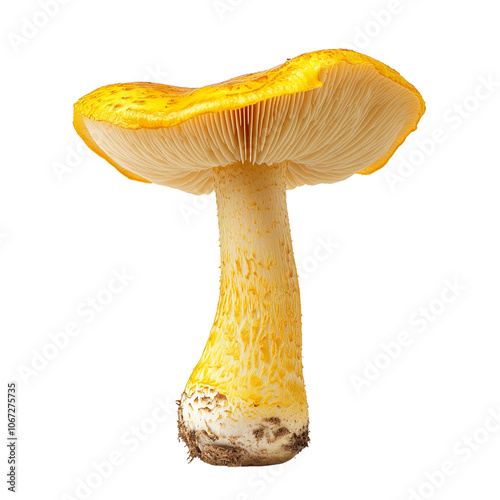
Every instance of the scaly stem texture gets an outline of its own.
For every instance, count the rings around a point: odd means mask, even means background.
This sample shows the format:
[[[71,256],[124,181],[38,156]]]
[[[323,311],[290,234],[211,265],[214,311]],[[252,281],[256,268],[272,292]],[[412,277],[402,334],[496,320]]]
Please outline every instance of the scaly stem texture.
[[[301,316],[299,287],[292,246],[286,202],[285,167],[281,165],[272,166],[246,164],[214,169],[214,178],[218,209],[221,255],[221,277],[220,296],[215,320],[205,349],[186,386],[188,394],[197,387],[209,387],[230,398],[240,398],[250,406],[270,405],[307,407],[302,371],[301,348]]]

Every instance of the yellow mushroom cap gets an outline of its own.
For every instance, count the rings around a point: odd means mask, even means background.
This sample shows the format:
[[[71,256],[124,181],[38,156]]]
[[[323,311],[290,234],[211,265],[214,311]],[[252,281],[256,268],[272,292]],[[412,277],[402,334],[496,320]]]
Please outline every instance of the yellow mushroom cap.
[[[350,50],[322,50],[301,55],[269,70],[242,76],[224,82],[195,89],[141,82],[104,86],[81,98],[74,106],[74,127],[90,148],[131,179],[174,187],[196,194],[204,194],[213,191],[212,168],[240,163],[263,164],[287,163],[287,188],[291,189],[300,185],[338,182],[356,173],[369,174],[383,167],[395,151],[415,128],[426,108],[420,93],[395,71],[374,59]]]

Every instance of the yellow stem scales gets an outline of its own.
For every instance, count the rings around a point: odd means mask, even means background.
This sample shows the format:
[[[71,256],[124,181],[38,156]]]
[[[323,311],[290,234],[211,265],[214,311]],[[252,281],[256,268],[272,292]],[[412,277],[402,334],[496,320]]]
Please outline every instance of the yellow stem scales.
[[[221,286],[217,313],[206,347],[188,382],[181,400],[180,434],[189,446],[191,454],[210,462],[231,465],[278,463],[290,458],[307,444],[307,404],[302,372],[300,295],[291,239],[286,203],[285,165],[239,165],[214,169],[214,186],[217,198],[221,252]],[[211,436],[210,458],[203,455],[205,434]]]

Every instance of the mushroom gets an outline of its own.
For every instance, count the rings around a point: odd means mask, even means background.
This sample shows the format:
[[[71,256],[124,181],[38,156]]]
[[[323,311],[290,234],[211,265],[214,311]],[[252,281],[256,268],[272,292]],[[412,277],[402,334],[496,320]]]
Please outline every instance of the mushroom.
[[[196,457],[210,464],[231,466],[279,464],[290,459],[308,445],[308,409],[302,369],[300,296],[286,205],[286,190],[299,186],[342,181],[355,173],[370,174],[381,168],[416,126],[426,107],[417,90],[391,68],[367,56],[348,50],[324,50],[300,55],[275,68],[196,89],[141,82],[104,86],[81,98],[74,107],[74,126],[88,147],[130,179],[173,187],[198,195],[216,192],[219,222],[221,263],[220,295],[215,320],[203,352],[186,385],[179,402],[179,437],[186,443],[191,460]]]

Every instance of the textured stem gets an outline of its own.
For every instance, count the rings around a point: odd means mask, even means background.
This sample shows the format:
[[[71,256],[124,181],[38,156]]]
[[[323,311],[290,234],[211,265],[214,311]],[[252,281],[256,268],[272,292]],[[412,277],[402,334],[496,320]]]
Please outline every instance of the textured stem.
[[[247,164],[214,169],[214,178],[218,209],[221,252],[221,280],[220,295],[215,321],[203,353],[188,382],[181,400],[180,417],[181,437],[187,442],[192,456],[198,456],[209,463],[229,465],[255,465],[281,462],[289,459],[307,444],[307,405],[302,373],[300,296],[296,268],[294,260],[286,204],[285,167]]]

